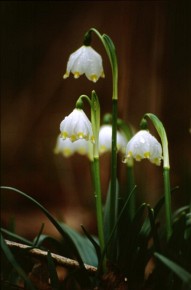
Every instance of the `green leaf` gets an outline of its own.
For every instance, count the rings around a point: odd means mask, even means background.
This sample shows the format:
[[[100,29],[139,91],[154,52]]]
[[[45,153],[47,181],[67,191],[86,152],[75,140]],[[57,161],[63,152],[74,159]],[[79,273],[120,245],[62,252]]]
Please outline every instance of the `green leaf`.
[[[1,227],[0,231],[6,235],[7,237],[12,239],[12,241],[17,241],[27,245],[32,246],[32,242],[27,239],[25,239],[25,238],[18,235],[9,231],[9,230],[2,228]]]
[[[148,213],[150,222],[151,230],[151,235],[153,238],[153,245],[156,251],[159,250],[160,250],[160,246],[159,241],[157,230],[155,222],[154,209],[152,208],[148,205],[147,204]]]
[[[153,254],[165,265],[179,277],[184,283],[184,287],[188,287],[187,289],[191,289],[191,274],[183,268],[176,263],[164,256],[156,252]],[[187,288],[183,288],[185,289]]]
[[[140,235],[144,219],[145,208],[147,208],[147,204],[143,203],[138,209],[135,214],[134,218],[130,225],[130,227],[125,230],[121,231],[122,234],[120,240],[119,254],[118,261],[119,264],[121,269],[126,269],[126,271],[128,271],[127,269],[131,269],[133,265],[132,264],[135,260],[137,256],[138,251],[140,247],[139,242]]]
[[[47,261],[50,277],[51,286],[53,290],[58,290],[59,288],[59,281],[56,269],[56,266],[55,265],[52,257],[50,251],[48,251],[47,256]]]
[[[25,272],[24,271],[17,262],[9,248],[5,242],[3,237],[1,234],[1,246],[2,250],[7,258],[8,260],[19,275],[25,282],[29,289],[34,290],[35,290],[35,288],[31,282],[28,278]]]
[[[75,245],[75,246],[78,250],[84,263],[89,264],[93,266],[97,266],[98,264],[98,258],[94,247],[92,243],[87,237],[82,235],[78,232],[65,224],[61,223],[60,224],[61,226],[67,235],[68,235]]]
[[[104,256],[107,251],[112,240],[113,238],[114,240],[113,245],[117,246],[115,247],[118,248],[119,246],[119,239],[118,241],[119,236],[117,234],[124,232],[120,229],[120,232],[116,233],[118,232],[116,231],[121,220],[124,216],[123,215],[126,210],[127,207],[130,199],[135,190],[136,186],[135,186],[125,201],[125,202],[121,210],[120,211],[119,215],[116,217],[116,221],[114,226],[111,232],[107,242],[104,250],[103,255]],[[118,254],[118,250],[115,252],[114,250],[113,253],[109,253],[109,254],[108,258],[111,259],[109,260],[116,259]],[[124,247],[123,246],[118,249],[121,250],[119,249]],[[125,246],[126,248],[126,245]],[[103,260],[103,257],[102,258]]]
[[[57,252],[58,253],[62,255],[64,254],[65,256],[65,251],[64,253],[65,248],[62,242],[52,237],[47,235],[41,234],[42,235],[38,238],[38,242],[35,242],[36,238],[34,240],[35,244],[37,248],[45,249],[46,251],[47,247],[46,245],[51,245],[51,249],[53,247]],[[45,247],[44,245],[45,243]]]
[[[110,225],[110,212],[111,204],[110,206],[111,200],[111,184],[110,182],[107,194],[106,202],[104,208],[104,231],[105,239],[106,243],[107,243],[111,236]],[[115,208],[114,219],[115,223],[113,224],[116,224],[118,216],[118,207],[119,185],[117,179],[116,182],[116,188],[115,203],[116,207]]]
[[[40,230],[37,237],[33,240],[33,246],[34,248],[37,247],[38,241],[39,240],[44,228],[44,223],[42,223]]]
[[[43,211],[43,212],[48,218],[58,231],[66,241],[69,248],[70,248],[71,252],[75,257],[78,261],[81,268],[85,269],[82,259],[75,245],[75,244],[69,235],[63,229],[58,221],[51,215],[47,209],[43,207],[40,203],[30,196],[23,192],[15,188],[11,187],[1,186],[1,190],[2,189],[8,190],[16,192],[21,195],[28,199],[31,202],[41,210]]]
[[[100,261],[101,255],[100,247],[98,243],[99,242],[95,240],[95,237],[92,237],[87,231],[82,224],[81,227],[82,228],[84,233],[86,236],[90,241],[94,247],[98,258],[98,261]]]

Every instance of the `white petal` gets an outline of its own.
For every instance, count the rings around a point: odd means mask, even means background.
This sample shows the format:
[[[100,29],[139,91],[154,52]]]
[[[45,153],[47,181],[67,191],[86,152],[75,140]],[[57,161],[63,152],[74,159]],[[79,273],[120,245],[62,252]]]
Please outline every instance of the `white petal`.
[[[111,145],[112,133],[112,129],[111,125],[104,125],[100,127],[99,138],[99,149],[100,153],[104,153],[104,152],[112,150],[111,149]]]
[[[147,130],[140,130],[128,143],[126,149],[126,155],[125,159],[127,160],[130,157],[132,157],[139,161],[142,159],[147,158],[153,163],[157,164],[155,165],[160,165],[160,161],[162,157],[162,148],[160,144],[155,137],[150,134]]]
[[[103,125],[100,127],[99,138],[99,149],[100,153],[103,153],[107,151],[111,151],[112,143],[112,126],[110,125]],[[117,131],[117,149],[124,153],[126,147],[127,141],[125,137],[121,132]]]
[[[126,149],[127,141],[127,140],[123,133],[119,132],[117,132],[117,147],[119,151],[124,154]]]
[[[71,72],[73,73],[75,78],[78,78],[81,74],[85,74],[88,79],[95,82],[101,77],[104,77],[103,67],[102,63],[102,59],[100,55],[90,46],[84,46],[84,45],[70,55],[67,65],[66,74],[65,72],[64,78],[67,78]]]
[[[59,154],[60,153],[64,155],[62,156],[68,157],[70,156],[74,153],[74,149],[73,144],[70,140],[70,139],[63,140],[60,136],[58,136],[56,144],[54,151],[55,154]]]
[[[84,139],[94,141],[94,137],[93,136],[91,123],[87,117],[83,110],[79,109],[74,109],[72,113],[63,120],[60,125],[61,136],[63,139],[68,138],[70,138],[72,142],[73,142],[79,139]]]

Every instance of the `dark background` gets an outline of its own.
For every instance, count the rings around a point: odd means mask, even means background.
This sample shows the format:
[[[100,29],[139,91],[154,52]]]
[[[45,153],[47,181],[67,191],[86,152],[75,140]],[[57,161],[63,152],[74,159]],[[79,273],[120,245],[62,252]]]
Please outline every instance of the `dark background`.
[[[81,222],[91,231],[95,231],[94,201],[88,162],[87,158],[76,155],[66,160],[60,155],[54,155],[53,151],[59,130],[59,125],[63,118],[73,110],[77,98],[82,94],[90,94],[94,88],[100,98],[101,114],[111,111],[111,71],[104,49],[94,34],[92,45],[103,57],[104,67],[106,78],[99,80],[95,85],[82,76],[76,81],[72,76],[66,80],[62,80],[69,54],[81,46],[84,34],[89,28],[93,27],[110,36],[115,44],[119,62],[119,116],[133,125],[138,130],[140,121],[145,112],[151,112],[157,115],[163,123],[168,134],[171,169],[171,187],[180,186],[172,198],[173,209],[186,204],[190,201],[191,159],[190,149],[191,107],[190,81],[191,77],[190,54],[190,19],[189,1],[22,1],[1,1],[1,140],[1,184],[15,187],[34,197],[58,217],[62,218],[70,225],[78,229]],[[2,221],[5,225],[11,217],[16,217],[16,229],[18,233],[28,236],[35,236],[42,222],[46,222],[45,231],[56,234],[44,216],[23,198],[14,193],[3,191],[1,196],[2,204]],[[135,164],[137,191],[137,203],[145,201],[153,206],[163,192],[162,167],[156,167],[147,161]],[[105,198],[109,177],[109,155],[105,154],[101,159],[103,199]],[[119,179],[123,180],[124,165],[119,159]],[[151,128],[152,133],[157,136],[155,131]]]

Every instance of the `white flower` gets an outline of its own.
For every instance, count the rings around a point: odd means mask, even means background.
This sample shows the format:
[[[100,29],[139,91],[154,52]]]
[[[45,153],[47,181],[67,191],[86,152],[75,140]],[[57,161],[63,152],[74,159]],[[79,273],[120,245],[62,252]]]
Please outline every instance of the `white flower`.
[[[57,154],[61,153],[64,157],[69,157],[75,153],[79,153],[81,155],[86,155],[90,158],[88,159],[92,159],[93,147],[93,146],[92,142],[84,140],[85,139],[79,139],[74,142],[67,138],[68,139],[62,139],[60,135],[57,138],[56,145],[54,149],[54,153]]]
[[[60,134],[57,139],[56,145],[54,149],[54,153],[57,154],[62,153],[64,157],[68,157],[70,156],[74,153],[74,149],[73,144],[70,140],[71,139],[65,139],[65,140],[60,137]]]
[[[126,156],[124,162],[128,161],[128,157],[129,158],[133,157],[135,160],[139,161],[142,159],[146,158],[150,160],[153,164],[160,165],[162,157],[162,149],[161,145],[154,136],[153,136],[146,130],[141,130],[136,134],[134,135],[128,143],[126,149]]]
[[[80,48],[70,55],[67,65],[66,73],[65,73],[63,77],[64,79],[68,77],[69,77],[71,71],[74,75],[74,78],[78,78],[80,75],[85,74],[88,79],[94,82],[96,82],[100,77],[104,77],[104,73],[102,63],[102,59],[100,55],[90,46],[86,46],[84,45],[80,47]]]
[[[79,139],[74,142],[73,143],[74,148],[74,152],[76,152],[81,155],[86,155],[91,161],[93,158],[93,145],[91,141],[87,141],[83,139]]]
[[[99,152],[102,153],[109,151],[111,151],[112,135],[112,126],[110,125],[103,125],[100,127],[99,136]],[[117,132],[117,148],[118,150],[123,152],[124,154],[125,146],[126,148],[127,141],[123,134],[118,131]]]
[[[94,138],[92,130],[92,126],[91,123],[82,109],[79,109],[75,108],[69,116],[65,117],[63,121],[61,122],[60,127],[61,134],[61,138],[65,139],[68,138],[73,142],[79,139],[83,139],[92,141],[93,142],[94,142]]]

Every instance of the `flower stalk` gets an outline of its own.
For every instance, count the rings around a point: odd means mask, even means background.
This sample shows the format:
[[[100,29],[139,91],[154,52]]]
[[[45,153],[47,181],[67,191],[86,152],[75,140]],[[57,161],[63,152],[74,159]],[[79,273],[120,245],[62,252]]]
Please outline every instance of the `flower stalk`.
[[[98,228],[98,236],[100,244],[101,253],[103,252],[105,244],[104,239],[103,217],[102,202],[101,184],[100,177],[100,173],[99,152],[99,140],[100,118],[100,106],[98,97],[94,90],[92,92],[91,97],[91,101],[88,96],[82,95],[82,99],[83,97],[87,99],[91,106],[91,117],[92,129],[94,137],[95,142],[93,144],[93,184],[95,193],[96,207],[97,226]]]
[[[117,178],[117,130],[118,98],[118,66],[116,52],[113,42],[108,35],[105,34],[101,35],[98,30],[94,29],[96,28],[91,28],[85,35],[84,37],[85,41],[91,42],[91,33],[94,32],[99,38],[104,46],[104,47],[109,58],[110,63],[112,72],[112,127],[112,138],[111,161],[111,192],[110,215],[110,223],[109,221],[110,232],[111,232],[115,224],[115,217],[116,209],[115,198],[116,194]]]
[[[170,166],[169,157],[168,142],[166,132],[164,127],[162,123],[154,114],[150,113],[146,113],[143,118],[141,122],[145,127],[146,117],[147,117],[151,120],[157,131],[161,139],[162,146],[163,152],[163,177],[164,185],[165,205],[166,225],[166,234],[167,240],[171,237],[172,231],[172,215],[171,202],[170,181]]]
[[[95,139],[95,142],[93,146],[93,161],[94,181],[95,190],[96,208],[97,215],[98,235],[100,244],[101,252],[103,252],[104,246],[105,245],[104,238],[103,218],[102,203],[101,185],[100,180],[100,174],[99,153],[99,139],[100,119],[100,107],[99,100],[95,91],[92,91],[91,100],[91,116],[92,128]]]

